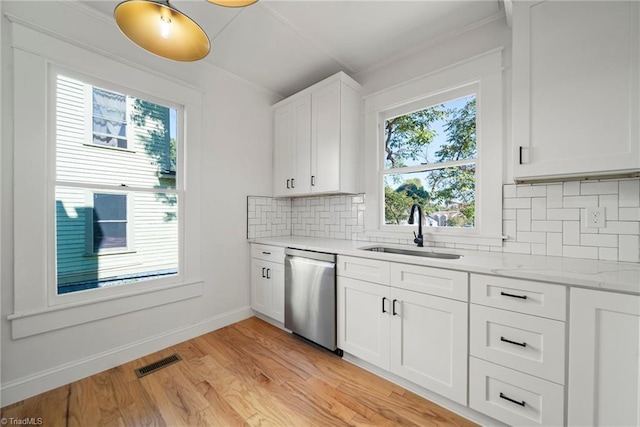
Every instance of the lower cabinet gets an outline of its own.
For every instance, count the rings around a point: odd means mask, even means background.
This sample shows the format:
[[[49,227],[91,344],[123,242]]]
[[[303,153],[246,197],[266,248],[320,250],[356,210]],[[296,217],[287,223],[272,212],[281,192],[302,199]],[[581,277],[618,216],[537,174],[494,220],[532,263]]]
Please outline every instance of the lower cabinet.
[[[255,311],[265,315],[279,322],[284,322],[284,252],[282,248],[277,248],[259,245],[252,245],[251,272],[251,308]]]
[[[640,426],[640,296],[621,294],[576,288],[572,288],[570,308],[569,385],[568,400],[568,425],[573,426]]]
[[[463,405],[467,404],[467,303],[339,276],[338,281],[338,346],[344,351]]]

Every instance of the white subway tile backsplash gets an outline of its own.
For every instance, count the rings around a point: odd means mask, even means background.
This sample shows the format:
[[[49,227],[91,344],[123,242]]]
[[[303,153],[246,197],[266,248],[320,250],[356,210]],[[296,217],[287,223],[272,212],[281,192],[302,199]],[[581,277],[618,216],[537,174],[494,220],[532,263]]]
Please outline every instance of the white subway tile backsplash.
[[[516,223],[516,227],[517,231],[531,231],[531,210],[526,209],[522,209],[517,211]]]
[[[563,248],[563,237],[562,233],[547,233],[546,255],[551,256],[562,256]]]
[[[598,196],[565,196],[563,200],[563,208],[575,208],[598,207]]]
[[[578,181],[568,181],[563,183],[563,195],[566,196],[580,195],[580,182]]]
[[[547,210],[547,202],[546,197],[536,197],[531,199],[531,209],[532,207],[531,216],[531,220],[546,220]]]
[[[571,246],[564,245],[563,248],[563,257],[575,258],[598,259],[599,252],[597,247],[572,246]]]
[[[590,246],[605,247],[618,248],[618,235],[594,234],[582,234],[580,240],[580,246]]]
[[[633,180],[623,180],[619,182],[619,207],[640,207],[640,179]]]
[[[557,184],[555,185],[547,185],[547,208],[563,208],[563,184]]]
[[[619,238],[619,261],[640,262],[640,236],[624,236],[620,235]]]
[[[618,213],[619,217],[617,218],[621,221],[640,221],[640,207],[636,208],[626,207],[621,207],[623,208],[619,208]]]
[[[617,194],[618,194],[618,181],[602,181],[598,182],[581,182],[580,190],[580,194],[585,195]]]
[[[516,192],[518,198],[527,197],[546,197],[547,190],[546,186],[542,185],[518,185]]]
[[[610,248],[600,247],[599,250],[599,258],[600,260],[611,261],[618,261],[618,248]]]
[[[465,249],[608,260],[640,262],[640,179],[588,181],[571,181],[560,183],[525,185],[508,184],[503,186],[503,234],[507,237],[502,246],[489,246],[448,242],[428,243],[426,245],[457,249]],[[371,238],[365,235],[364,220],[366,209],[364,202],[365,194],[357,195],[323,196],[286,199],[276,199],[269,197],[247,197],[247,238],[269,237],[289,235],[346,239],[383,243],[412,244],[412,239]],[[587,228],[585,218],[586,208],[592,206],[605,207],[605,228]]]
[[[564,221],[563,224],[563,245],[573,245],[580,246],[580,226],[579,222],[575,221]]]

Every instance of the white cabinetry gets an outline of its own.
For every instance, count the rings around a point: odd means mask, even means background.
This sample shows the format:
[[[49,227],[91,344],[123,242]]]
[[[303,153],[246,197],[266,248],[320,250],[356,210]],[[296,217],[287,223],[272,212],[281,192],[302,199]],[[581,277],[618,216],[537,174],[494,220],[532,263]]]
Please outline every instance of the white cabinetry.
[[[506,423],[516,425],[564,425],[565,343],[566,290],[564,286],[475,274],[471,274],[469,407]]]
[[[629,295],[574,288],[571,291],[569,366],[568,424],[572,426],[640,426],[640,363],[639,359],[640,345],[640,296]]]
[[[340,72],[274,105],[274,197],[329,193],[356,193],[357,152],[359,129],[360,85],[345,74]]]
[[[346,352],[457,402],[465,405],[467,392],[467,274],[418,266],[339,256],[338,261],[338,347]],[[429,288],[461,297],[462,301],[429,294]],[[360,274],[371,281],[353,279]]]
[[[273,319],[279,322],[284,322],[284,249],[280,247],[275,247],[256,244],[251,244],[251,305],[252,309]]]
[[[633,1],[545,1],[539,2],[513,2],[513,111],[514,177],[516,181],[574,176],[575,177],[637,173],[640,169],[640,146],[639,29],[640,3]]]

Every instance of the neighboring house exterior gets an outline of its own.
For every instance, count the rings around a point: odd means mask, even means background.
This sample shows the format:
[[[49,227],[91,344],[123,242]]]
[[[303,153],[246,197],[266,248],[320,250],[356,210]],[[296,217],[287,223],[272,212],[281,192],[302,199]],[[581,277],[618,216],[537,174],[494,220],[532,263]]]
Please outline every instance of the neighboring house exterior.
[[[176,110],[113,91],[99,88],[58,74],[56,90],[56,239],[58,294],[125,283],[168,274],[176,274],[178,266],[178,207],[176,193],[175,141],[170,137],[176,133],[170,117]]]

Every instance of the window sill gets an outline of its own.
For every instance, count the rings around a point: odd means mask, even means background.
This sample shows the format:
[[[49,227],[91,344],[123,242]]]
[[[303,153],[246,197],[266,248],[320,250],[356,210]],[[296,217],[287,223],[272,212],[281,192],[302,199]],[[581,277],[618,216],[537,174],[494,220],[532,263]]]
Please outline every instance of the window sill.
[[[136,153],[136,151],[131,149],[125,148],[116,147],[104,145],[95,144],[91,143],[84,143],[82,144],[86,147],[90,147],[94,148],[112,150],[121,152],[132,153]]]
[[[195,298],[202,295],[203,287],[202,281],[176,285],[169,285],[159,288],[105,298],[57,306],[29,312],[15,313],[6,317],[11,321],[12,339],[18,339],[90,322],[117,316],[179,301]]]

